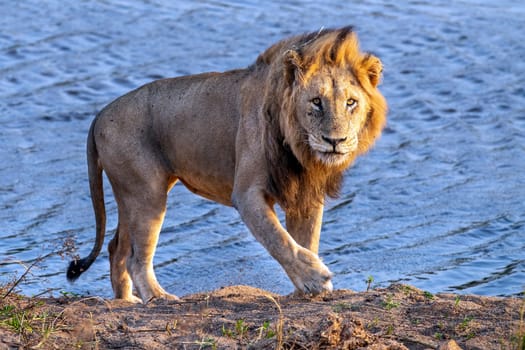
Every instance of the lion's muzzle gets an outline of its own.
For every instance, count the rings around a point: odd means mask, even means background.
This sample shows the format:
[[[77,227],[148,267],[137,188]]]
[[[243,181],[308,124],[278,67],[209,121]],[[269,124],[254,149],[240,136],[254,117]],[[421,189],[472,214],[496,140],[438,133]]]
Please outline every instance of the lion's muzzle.
[[[340,137],[317,136],[310,133],[308,140],[310,146],[319,159],[324,163],[333,165],[344,162],[352,152],[354,152],[357,148],[357,137],[352,136]]]

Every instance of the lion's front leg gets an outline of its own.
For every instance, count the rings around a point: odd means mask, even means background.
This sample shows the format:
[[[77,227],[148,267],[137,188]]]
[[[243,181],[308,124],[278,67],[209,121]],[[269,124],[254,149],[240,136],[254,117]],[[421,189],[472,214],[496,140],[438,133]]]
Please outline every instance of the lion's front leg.
[[[320,204],[311,208],[308,213],[301,213],[291,210],[286,210],[286,228],[298,244],[316,254],[318,254],[320,235],[322,223],[323,211],[323,205]]]
[[[233,201],[242,218],[255,237],[282,266],[298,290],[307,294],[317,294],[332,290],[331,273],[319,258],[316,253],[300,245],[281,225],[271,203],[267,200],[264,190],[257,188],[252,188],[242,192],[234,192]],[[315,248],[319,243],[312,243],[310,247]]]

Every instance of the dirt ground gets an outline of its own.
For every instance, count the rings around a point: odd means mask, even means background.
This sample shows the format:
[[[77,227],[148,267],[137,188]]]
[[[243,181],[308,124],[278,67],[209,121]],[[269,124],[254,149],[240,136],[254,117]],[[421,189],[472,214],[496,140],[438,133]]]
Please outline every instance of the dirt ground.
[[[309,298],[302,296],[278,296],[262,290],[244,286],[227,287],[212,292],[189,295],[178,301],[155,300],[145,306],[94,297],[86,298],[67,296],[59,298],[29,298],[2,291],[0,302],[0,349],[240,349],[481,349],[525,349],[525,333],[524,316],[525,300],[517,298],[504,298],[442,294],[434,295],[406,285],[394,285],[388,288],[357,293],[346,290],[338,290],[328,295]]]

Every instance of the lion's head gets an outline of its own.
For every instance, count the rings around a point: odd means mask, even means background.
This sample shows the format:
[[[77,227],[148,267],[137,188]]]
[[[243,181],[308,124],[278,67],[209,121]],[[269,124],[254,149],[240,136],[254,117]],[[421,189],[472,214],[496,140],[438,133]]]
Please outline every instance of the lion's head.
[[[340,185],[342,173],[356,157],[369,149],[380,134],[386,120],[387,103],[377,88],[381,77],[382,65],[378,57],[360,52],[357,37],[350,27],[337,30],[326,30],[292,38],[274,45],[259,57],[258,63],[270,65],[270,83],[267,87],[265,98],[268,127],[265,136],[266,147],[270,150],[267,157],[272,169],[271,179],[272,191],[277,200],[285,205],[313,199],[321,201],[325,195],[336,196]]]

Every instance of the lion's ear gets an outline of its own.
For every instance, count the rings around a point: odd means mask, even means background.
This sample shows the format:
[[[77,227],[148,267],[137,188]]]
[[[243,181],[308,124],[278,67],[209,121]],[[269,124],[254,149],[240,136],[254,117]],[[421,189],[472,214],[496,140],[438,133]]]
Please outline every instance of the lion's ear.
[[[287,82],[291,85],[294,81],[301,78],[302,74],[302,61],[300,53],[293,49],[291,49],[287,51],[286,50],[284,59],[285,67],[285,74]]]
[[[368,55],[363,59],[362,63],[362,67],[366,72],[370,82],[375,88],[380,82],[383,69],[383,65],[379,58],[372,55]]]

